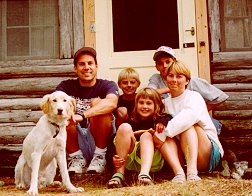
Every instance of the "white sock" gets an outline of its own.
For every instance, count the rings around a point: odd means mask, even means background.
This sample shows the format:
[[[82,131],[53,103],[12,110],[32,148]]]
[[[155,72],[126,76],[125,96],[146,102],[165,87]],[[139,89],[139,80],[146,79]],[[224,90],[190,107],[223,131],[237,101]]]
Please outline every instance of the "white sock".
[[[82,155],[83,157],[83,154],[81,150],[79,150],[75,152],[68,155],[71,157],[78,155]]]
[[[104,157],[105,157],[107,149],[107,147],[106,147],[102,149],[96,146],[94,154],[98,154],[103,156]]]

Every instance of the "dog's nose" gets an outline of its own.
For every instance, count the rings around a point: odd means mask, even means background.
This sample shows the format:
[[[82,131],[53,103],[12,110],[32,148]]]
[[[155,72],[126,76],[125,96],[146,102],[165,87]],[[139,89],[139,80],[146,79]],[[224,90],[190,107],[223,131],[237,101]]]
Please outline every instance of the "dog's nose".
[[[63,109],[58,109],[58,115],[62,115],[63,111]]]

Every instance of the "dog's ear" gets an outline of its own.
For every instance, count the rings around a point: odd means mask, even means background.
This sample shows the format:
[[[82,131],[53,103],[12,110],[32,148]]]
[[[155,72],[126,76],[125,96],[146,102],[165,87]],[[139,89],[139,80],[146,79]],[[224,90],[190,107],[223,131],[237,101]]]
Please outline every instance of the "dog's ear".
[[[75,114],[76,110],[76,102],[74,98],[70,97],[68,101],[67,114],[69,117],[69,118],[73,115]]]
[[[71,100],[71,104],[72,106],[71,107],[73,108],[71,108],[74,114],[75,114],[76,110],[76,100],[75,99],[71,97],[70,102]]]
[[[42,99],[42,102],[40,103],[40,107],[45,115],[46,114],[47,114],[49,110],[49,102],[50,94],[46,94],[48,95],[44,95]]]

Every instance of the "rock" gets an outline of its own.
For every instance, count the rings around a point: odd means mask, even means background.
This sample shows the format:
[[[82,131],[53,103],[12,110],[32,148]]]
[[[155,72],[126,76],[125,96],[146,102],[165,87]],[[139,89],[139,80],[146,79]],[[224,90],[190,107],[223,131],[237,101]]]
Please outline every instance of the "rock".
[[[2,186],[6,183],[4,181],[0,181],[0,186]]]

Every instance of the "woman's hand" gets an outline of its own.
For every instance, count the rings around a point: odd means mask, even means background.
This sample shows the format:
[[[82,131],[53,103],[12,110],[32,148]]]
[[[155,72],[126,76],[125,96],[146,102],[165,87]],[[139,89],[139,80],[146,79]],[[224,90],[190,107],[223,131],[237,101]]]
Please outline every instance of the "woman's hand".
[[[118,168],[122,167],[125,163],[125,159],[121,158],[117,155],[114,155],[113,158],[113,163],[115,168]]]
[[[153,140],[156,148],[159,149],[161,148],[164,142],[159,139],[156,135],[155,133],[153,136]]]
[[[157,123],[155,127],[156,131],[159,133],[163,132],[163,131],[165,128],[165,126],[161,123]]]

